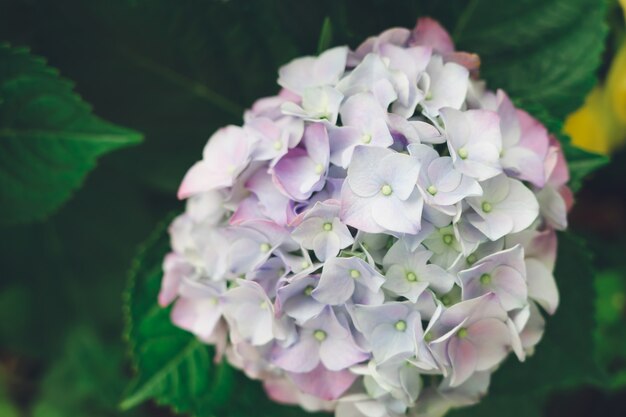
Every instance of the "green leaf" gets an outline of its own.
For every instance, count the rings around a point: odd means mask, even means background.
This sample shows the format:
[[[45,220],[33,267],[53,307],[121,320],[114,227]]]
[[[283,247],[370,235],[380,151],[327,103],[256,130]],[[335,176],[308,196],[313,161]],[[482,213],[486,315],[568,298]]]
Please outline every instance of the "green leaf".
[[[595,279],[596,299],[596,313],[597,326],[595,333],[596,353],[600,362],[610,375],[609,387],[622,388],[626,385],[626,329],[622,322],[626,314],[626,280],[621,270],[609,270],[597,274]]]
[[[594,300],[593,275],[590,252],[580,239],[569,233],[560,233],[559,238],[559,248],[555,276],[560,293],[560,305],[555,315],[547,318],[546,330],[543,338],[537,346],[534,354],[522,364],[512,355],[493,376],[489,392],[479,405],[466,409],[457,410],[452,416],[457,417],[485,416],[500,416],[504,405],[511,404],[511,409],[526,411],[514,415],[527,416],[541,416],[540,409],[532,412],[527,410],[533,407],[551,392],[576,387],[587,384],[603,384],[606,376],[600,369],[594,355]]]
[[[82,183],[86,175],[95,165],[97,157],[115,149],[137,143],[142,139],[139,133],[113,125],[93,115],[89,106],[73,92],[71,83],[59,77],[58,72],[46,64],[44,59],[30,54],[28,49],[11,47],[7,44],[0,44],[0,201],[0,225],[28,222],[41,219],[58,209]]]
[[[578,190],[582,187],[583,181],[586,177],[598,169],[604,166],[610,162],[609,157],[602,155],[589,152],[580,148],[576,147],[570,143],[563,143],[563,151],[568,162],[568,166],[570,170],[570,186],[575,193]]]
[[[607,29],[605,22],[606,1],[592,0],[520,0],[506,3],[506,7],[496,0],[470,0],[458,21],[453,34],[460,49],[478,53],[482,59],[481,76],[487,80],[491,88],[503,88],[514,98],[534,101],[540,103],[558,118],[563,118],[581,105],[587,93],[596,82],[595,73],[600,63]]]
[[[109,417],[117,414],[116,405],[124,379],[122,364],[123,356],[123,351],[120,346],[106,343],[89,328],[80,326],[72,329],[67,338],[63,352],[47,370],[44,375],[36,397],[33,402],[31,417]],[[127,416],[137,416],[137,412]]]
[[[318,44],[317,50],[318,54],[330,48],[332,41],[333,35],[332,24],[329,16],[324,19],[319,39]]]
[[[20,417],[21,414],[16,404],[14,404],[10,395],[7,388],[7,384],[5,380],[5,370],[0,367],[0,416],[7,417]]]
[[[125,312],[127,324],[126,337],[129,343],[131,356],[138,375],[131,384],[121,405],[121,409],[129,409],[149,399],[153,399],[159,404],[169,406],[177,412],[187,412],[199,417],[216,415],[223,416],[296,416],[304,414],[299,408],[282,406],[270,401],[261,388],[260,383],[250,380],[224,362],[216,365],[213,361],[213,349],[200,342],[192,335],[174,326],[170,320],[170,308],[163,309],[156,302],[162,275],[161,263],[169,247],[165,221],[142,247],[131,269],[129,287],[125,295]]]

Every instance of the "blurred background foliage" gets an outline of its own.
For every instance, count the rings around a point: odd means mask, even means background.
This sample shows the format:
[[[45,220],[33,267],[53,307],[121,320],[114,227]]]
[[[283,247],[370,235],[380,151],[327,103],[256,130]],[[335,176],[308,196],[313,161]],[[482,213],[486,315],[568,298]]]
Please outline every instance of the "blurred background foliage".
[[[49,67],[33,56],[17,66],[6,57],[16,48],[0,46],[0,223],[0,417],[170,416],[169,409],[150,402],[123,412],[118,407],[133,373],[121,335],[123,331],[122,299],[129,268],[139,245],[169,212],[182,208],[174,193],[187,167],[196,159],[208,136],[221,125],[240,122],[242,110],[259,97],[275,93],[276,68],[298,55],[317,53],[318,43],[357,45],[360,41],[391,26],[413,26],[418,16],[431,15],[451,31],[460,48],[481,53],[484,75],[492,86],[505,86],[518,103],[530,109],[537,103],[550,111],[549,119],[566,120],[565,129],[577,147],[611,155],[612,162],[597,171],[584,183],[571,216],[572,229],[587,240],[586,247],[568,239],[561,244],[575,248],[575,258],[592,258],[593,270],[577,259],[562,257],[560,284],[564,298],[581,299],[588,312],[564,308],[560,321],[571,321],[563,333],[547,337],[563,339],[564,360],[544,372],[564,373],[577,381],[547,396],[537,391],[526,395],[514,391],[515,385],[549,385],[558,379],[554,375],[516,374],[516,380],[495,379],[493,400],[464,415],[575,416],[626,416],[626,149],[626,47],[624,2],[592,0],[522,0],[504,3],[493,0],[300,0],[154,0],[0,0],[0,42],[29,47],[34,56],[46,57]],[[54,101],[20,102],[25,87],[20,82],[2,83],[9,73],[13,80],[36,80]],[[50,136],[32,134],[35,128],[55,132],[54,138],[73,138],[79,131],[81,147],[72,142],[48,149]],[[15,204],[17,196],[31,202],[31,217],[11,219],[11,214],[29,209]],[[250,411],[261,393],[247,389],[233,394],[248,398]],[[47,192],[59,197],[65,195],[75,194],[61,208],[61,201],[35,199]],[[332,38],[319,40],[324,19],[331,22]],[[72,87],[49,68],[58,68],[63,79],[72,80],[83,102],[70,91]],[[580,283],[565,281],[582,273],[594,278]],[[83,121],[76,126],[63,123],[68,113]],[[98,159],[97,167],[87,175],[98,155],[123,147]],[[582,344],[568,345],[567,340],[582,340]],[[300,415],[292,409],[279,415]],[[264,411],[278,416],[277,407]],[[14,116],[28,114],[27,121]]]

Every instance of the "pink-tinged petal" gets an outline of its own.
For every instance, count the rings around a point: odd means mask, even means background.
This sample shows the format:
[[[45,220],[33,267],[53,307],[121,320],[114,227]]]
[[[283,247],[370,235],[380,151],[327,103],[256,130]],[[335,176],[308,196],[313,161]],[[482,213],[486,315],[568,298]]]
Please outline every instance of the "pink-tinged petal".
[[[430,76],[430,91],[426,98],[422,104],[431,116],[437,116],[441,108],[446,107],[460,109],[466,97],[469,79],[469,71],[464,67],[454,63],[447,63],[440,67],[431,68],[434,62],[441,59],[436,57],[430,62],[428,71]]]
[[[303,141],[309,156],[316,164],[322,164],[326,170],[329,160],[329,137],[325,125],[321,123],[315,123],[307,126],[304,133]]]
[[[494,112],[485,110],[470,110],[462,112],[451,108],[445,108],[440,111],[445,124],[448,147],[456,169],[462,173],[473,177],[480,181],[496,176],[501,170],[499,159],[502,145],[498,115]],[[459,151],[463,154],[461,158]]]
[[[351,336],[339,338],[330,337],[320,345],[320,358],[325,367],[330,370],[337,371],[342,370],[368,359],[370,355],[359,348],[354,341]]]
[[[544,161],[537,154],[530,150],[519,146],[505,150],[501,158],[501,163],[505,171],[510,175],[522,180],[528,181],[538,186],[543,186],[545,182],[544,169],[543,171]]]
[[[252,192],[257,198],[261,206],[261,210],[264,214],[264,216],[273,220],[280,225],[287,225],[287,215],[289,208],[290,200],[277,189],[272,180],[272,176],[266,172],[265,168],[261,168],[248,179],[245,184],[246,188]]]
[[[304,149],[298,148],[293,149],[278,162],[274,168],[273,173],[273,178],[277,186],[293,199],[301,201],[307,200],[313,192],[323,188],[322,175],[324,171],[318,173],[317,167],[314,161],[309,157]]]
[[[314,238],[313,243],[313,250],[316,256],[320,261],[324,261],[338,254],[341,248],[340,240],[336,233],[320,233]]]
[[[545,319],[534,302],[531,302],[529,306],[530,315],[523,329],[520,333],[520,339],[526,352],[533,352],[535,346],[541,339],[545,330]]]
[[[249,197],[241,201],[238,206],[236,210],[233,214],[229,220],[229,224],[234,225],[240,225],[247,222],[251,221],[264,220],[268,218],[265,215],[261,210],[258,198],[255,196],[249,196]]]
[[[375,197],[371,208],[373,220],[384,229],[400,233],[407,233],[414,234],[420,231],[421,225],[421,215],[423,207],[423,200],[419,192],[415,191],[406,201],[402,201],[392,196],[387,197],[383,196]]]
[[[425,122],[419,121],[410,121],[409,123],[415,128],[418,133],[419,138],[422,143],[435,144],[445,143],[446,139],[437,128],[430,124]]]
[[[535,300],[540,305],[550,314],[554,314],[559,304],[559,294],[554,277],[550,270],[541,262],[530,257],[526,262],[528,286],[528,293],[529,297]]]
[[[289,373],[289,376],[296,386],[304,392],[315,396],[324,400],[335,400],[345,393],[352,385],[358,376],[347,370],[336,372],[330,371],[320,364],[317,368],[310,372],[306,373]]]
[[[353,295],[355,287],[354,279],[347,273],[339,268],[334,268],[332,262],[338,258],[333,258],[324,268],[318,285],[315,289],[312,294],[314,298],[322,303],[330,305],[339,305],[345,303]]]
[[[386,230],[378,224],[374,219],[372,215],[371,202],[369,198],[362,198],[352,192],[350,185],[346,181],[342,187],[341,202],[341,206],[340,219],[346,224],[368,233],[381,233]]]
[[[272,377],[263,380],[263,386],[267,394],[272,400],[282,404],[299,405],[305,410],[310,412],[327,411],[333,411],[334,405],[332,402],[320,400],[320,399],[302,392],[286,377]]]
[[[198,161],[187,172],[179,188],[177,195],[179,199],[184,199],[196,194],[230,186],[234,178],[225,171],[218,171],[206,161]]]
[[[565,230],[568,224],[567,215],[568,209],[567,204],[561,193],[560,193],[550,185],[547,186],[537,192],[536,196],[539,203],[541,215],[551,227],[557,230]]]
[[[559,187],[568,183],[570,178],[569,169],[567,163],[560,144],[554,136],[550,136],[550,146],[557,149],[556,156],[556,160],[552,168],[548,173],[548,183],[556,187]]]
[[[181,297],[175,303],[171,313],[172,322],[177,326],[181,328],[189,331],[201,339],[205,340],[211,337],[221,316],[221,309],[218,304],[218,300],[214,297],[195,299]]]
[[[460,65],[468,69],[474,78],[477,74],[481,64],[480,56],[476,54],[472,53],[464,52],[454,52],[450,53],[444,53],[443,56],[445,61],[455,63]]]
[[[454,50],[454,44],[448,32],[434,19],[428,17],[418,18],[416,25],[411,34],[409,41],[409,45],[421,45],[433,47],[433,50],[441,54],[455,51]]]
[[[487,318],[474,323],[467,328],[467,338],[473,345],[476,351],[476,362],[475,369],[478,371],[486,371],[499,363],[507,356],[511,349],[511,339],[508,327],[505,323],[497,319]]]
[[[309,334],[305,338],[301,335],[300,340],[290,347],[284,348],[276,345],[272,353],[272,363],[284,370],[298,373],[309,372],[318,366],[320,359],[320,347],[319,342]]]
[[[313,276],[304,276],[293,280],[293,281],[277,290],[276,309],[278,315],[286,314],[293,318],[299,323],[305,322],[318,315],[324,309],[325,305],[319,302],[306,292],[307,287],[314,288],[318,283],[318,278]]]
[[[370,197],[380,193],[382,185],[384,185],[383,180],[377,173],[376,169],[385,157],[393,155],[394,151],[384,148],[360,146],[354,149],[352,160],[348,169],[348,174],[346,182],[348,183],[351,190],[357,195],[361,197]]]
[[[461,339],[457,337],[454,337],[449,340],[447,352],[452,369],[452,373],[450,383],[450,387],[455,387],[460,385],[464,382],[468,380],[475,371],[478,361],[478,355],[477,350],[469,340],[465,339]]]
[[[285,65],[279,69],[279,76],[278,83],[282,86],[291,91],[301,95],[306,88],[335,84],[344,71],[346,63],[348,49],[345,47],[338,47],[327,50],[318,57],[304,57],[296,59]]]
[[[537,200],[531,191],[526,187],[520,181],[509,179],[510,186],[509,193],[504,201],[500,202],[497,206],[498,211],[505,213],[513,219],[513,226],[512,233],[520,232],[530,226],[535,220],[539,213],[539,206]]]
[[[171,303],[177,297],[182,278],[186,276],[190,276],[194,270],[193,266],[187,262],[183,256],[173,252],[166,255],[163,264],[163,278],[161,282],[161,288],[158,297],[159,306],[165,307]]]

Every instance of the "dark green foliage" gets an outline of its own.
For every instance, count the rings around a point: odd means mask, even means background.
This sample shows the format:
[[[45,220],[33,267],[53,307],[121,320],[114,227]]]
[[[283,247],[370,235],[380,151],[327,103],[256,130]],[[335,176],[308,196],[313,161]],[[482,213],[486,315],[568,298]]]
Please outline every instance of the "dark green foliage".
[[[96,157],[115,149],[137,143],[142,139],[140,134],[104,121],[91,113],[91,108],[72,91],[73,85],[68,81],[60,78],[56,70],[47,66],[44,59],[31,55],[26,48],[14,48],[6,44],[0,44],[0,202],[0,225],[20,223],[41,219],[58,208],[83,181],[85,176],[95,165]]]

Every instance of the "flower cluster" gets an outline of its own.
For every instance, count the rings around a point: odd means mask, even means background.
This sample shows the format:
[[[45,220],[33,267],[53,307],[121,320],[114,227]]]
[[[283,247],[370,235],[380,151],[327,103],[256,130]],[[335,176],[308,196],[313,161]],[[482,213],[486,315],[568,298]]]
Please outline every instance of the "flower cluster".
[[[449,408],[474,403],[486,392],[492,371],[512,352],[522,361],[540,340],[544,326],[542,310],[552,315],[560,301],[552,273],[556,254],[556,230],[566,228],[566,214],[572,200],[567,186],[568,172],[559,144],[536,119],[514,106],[504,91],[490,92],[478,78],[478,56],[456,51],[447,32],[433,20],[425,18],[412,30],[395,28],[368,39],[354,51],[339,46],[314,57],[298,58],[279,69],[280,94],[258,100],[244,115],[244,126],[228,126],[216,132],[207,143],[201,160],[186,173],[178,197],[188,199],[185,213],[176,218],[170,228],[172,252],[166,256],[159,302],[163,306],[173,303],[172,322],[215,347],[218,354],[253,378],[262,380],[268,395],[276,401],[299,404],[309,410],[335,410],[336,416],[442,416]]]

